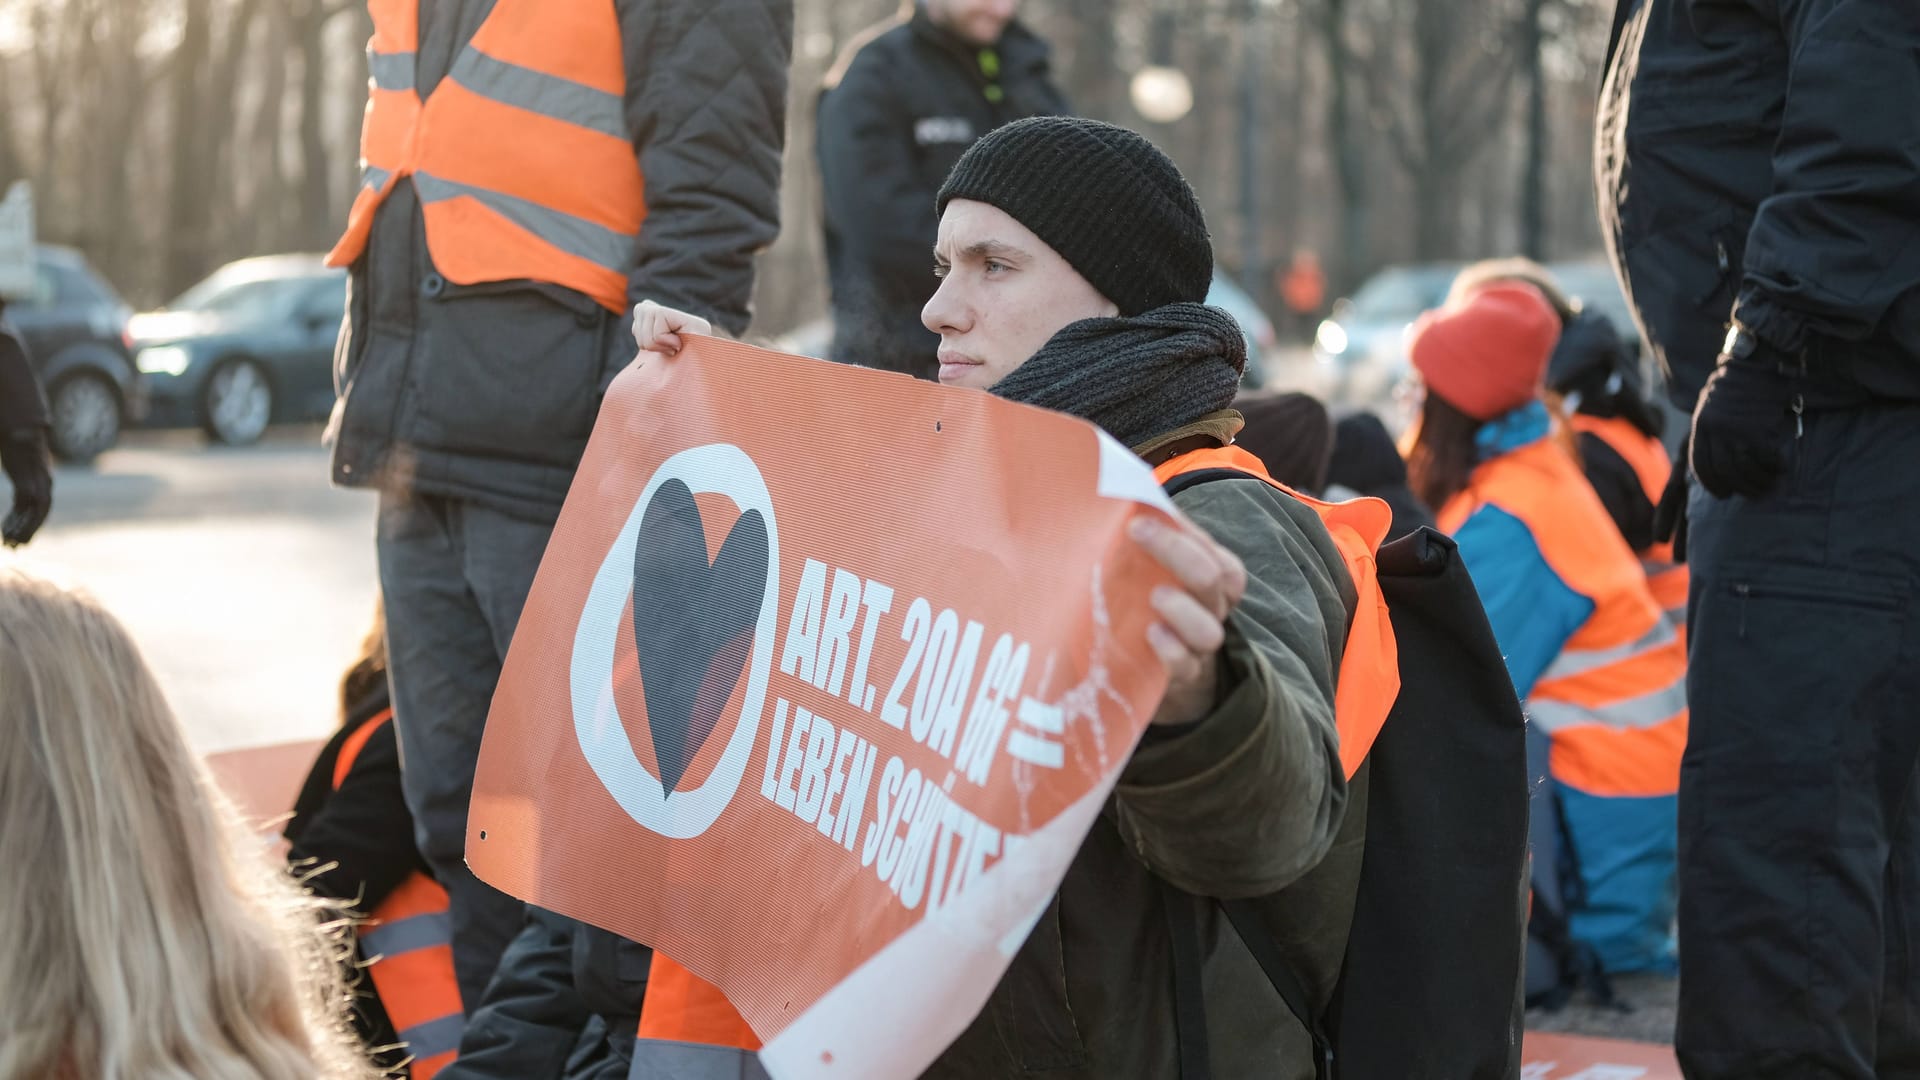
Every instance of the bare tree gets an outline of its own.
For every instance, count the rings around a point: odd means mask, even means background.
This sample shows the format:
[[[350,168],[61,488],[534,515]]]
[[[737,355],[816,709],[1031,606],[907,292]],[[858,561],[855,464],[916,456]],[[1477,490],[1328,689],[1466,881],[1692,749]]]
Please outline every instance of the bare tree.
[[[1544,54],[1546,39],[1544,16],[1549,0],[1526,0],[1519,38],[1519,60],[1526,99],[1525,141],[1521,207],[1521,245],[1523,253],[1535,259],[1545,259],[1547,242],[1547,179],[1549,146],[1548,117],[1548,87]]]
[[[1361,263],[1369,250],[1371,215],[1371,185],[1365,162],[1364,131],[1358,122],[1352,102],[1357,60],[1348,38],[1348,0],[1309,0],[1311,15],[1323,44],[1328,81],[1325,121],[1340,184],[1341,220],[1335,285],[1343,291],[1357,283],[1365,268]]]
[[[1366,25],[1369,100],[1376,120],[1388,132],[1390,148],[1412,186],[1414,257],[1431,261],[1459,255],[1456,212],[1467,194],[1461,182],[1478,155],[1500,132],[1516,64],[1514,58],[1515,23],[1507,3],[1491,0],[1371,0]]]

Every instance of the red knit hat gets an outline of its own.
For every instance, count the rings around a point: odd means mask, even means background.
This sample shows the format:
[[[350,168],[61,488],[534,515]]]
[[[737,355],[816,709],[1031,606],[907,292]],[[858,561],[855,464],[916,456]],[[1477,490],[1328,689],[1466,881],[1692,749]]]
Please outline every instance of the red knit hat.
[[[1540,393],[1546,368],[1561,331],[1560,317],[1535,287],[1510,280],[1484,286],[1454,305],[1424,313],[1411,329],[1411,364],[1424,380],[1429,391],[1475,420],[1490,420],[1529,402]]]

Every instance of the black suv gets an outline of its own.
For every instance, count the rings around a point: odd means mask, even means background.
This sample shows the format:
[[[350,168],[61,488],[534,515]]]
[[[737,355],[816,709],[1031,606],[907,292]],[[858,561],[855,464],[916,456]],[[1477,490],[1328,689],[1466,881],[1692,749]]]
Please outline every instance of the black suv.
[[[22,334],[51,406],[51,447],[58,456],[72,463],[87,463],[115,444],[124,423],[138,418],[142,405],[127,330],[131,310],[76,250],[44,244],[36,246],[36,283],[32,294],[8,301],[4,315]]]

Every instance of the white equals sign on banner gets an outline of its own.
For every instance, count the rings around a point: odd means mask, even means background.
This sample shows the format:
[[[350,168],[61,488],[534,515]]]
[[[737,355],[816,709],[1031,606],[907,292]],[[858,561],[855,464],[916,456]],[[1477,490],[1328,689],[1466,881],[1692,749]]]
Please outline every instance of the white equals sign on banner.
[[[1018,707],[1017,718],[1021,726],[1014,729],[1008,738],[1007,751],[1014,757],[1038,766],[1057,769],[1064,763],[1063,745],[1059,737],[1064,734],[1064,710],[1058,705],[1050,705],[1032,698],[1023,698]]]

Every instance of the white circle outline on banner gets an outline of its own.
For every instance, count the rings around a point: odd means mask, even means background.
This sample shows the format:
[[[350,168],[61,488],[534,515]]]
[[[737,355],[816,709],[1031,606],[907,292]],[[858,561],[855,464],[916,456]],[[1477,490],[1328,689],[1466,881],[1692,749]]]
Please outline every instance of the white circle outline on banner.
[[[716,443],[684,450],[667,459],[648,482],[596,574],[577,625],[570,665],[570,693],[576,735],[581,751],[601,783],[630,817],[649,830],[672,839],[690,839],[706,832],[730,804],[744,776],[765,701],[777,623],[779,547],[771,497],[761,473],[749,456],[735,445]],[[668,479],[682,479],[693,493],[719,494],[730,498],[742,512],[760,511],[769,537],[766,590],[756,627],[740,719],[707,781],[692,791],[666,793],[660,780],[641,764],[621,720],[612,690],[612,670],[620,620],[633,589],[634,556],[641,520],[657,489]]]

